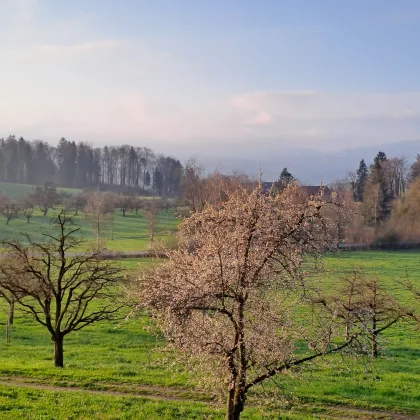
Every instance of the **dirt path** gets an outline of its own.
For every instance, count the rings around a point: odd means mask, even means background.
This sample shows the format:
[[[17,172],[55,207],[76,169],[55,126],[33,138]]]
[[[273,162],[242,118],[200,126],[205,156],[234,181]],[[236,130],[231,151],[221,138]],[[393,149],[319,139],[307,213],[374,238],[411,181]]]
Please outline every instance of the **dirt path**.
[[[195,402],[202,402],[214,404],[214,399],[204,392],[190,389],[138,385],[134,384],[104,384],[100,383],[96,384],[96,388],[89,388],[74,384],[63,386],[55,384],[44,384],[34,381],[30,378],[0,377],[0,385],[14,387],[27,388],[60,392],[82,392],[94,395],[102,395],[124,397],[145,398],[155,400]],[[420,415],[412,414],[406,414],[382,410],[372,410],[349,406],[333,405],[326,404],[321,407],[328,412],[313,413],[314,417],[342,420],[347,419],[370,420],[420,420]],[[305,404],[298,408],[308,407],[308,411],[312,412],[313,405]]]
[[[319,416],[322,418],[342,420],[346,419],[371,420],[420,420],[420,415],[410,414],[406,414],[394,412],[383,410],[374,410],[366,409],[350,406],[335,406],[327,404],[323,406],[324,409],[328,409],[328,413],[322,414],[314,414],[315,416]]]
[[[84,392],[92,394],[103,395],[147,398],[161,400],[170,400],[194,402],[205,402],[210,403],[214,401],[209,395],[201,391],[179,388],[160,387],[152,386],[146,386],[134,384],[108,384],[98,383],[93,386],[85,387],[75,384],[60,385],[58,384],[47,384],[34,381],[30,378],[0,377],[0,385],[7,386],[29,388],[63,392]]]

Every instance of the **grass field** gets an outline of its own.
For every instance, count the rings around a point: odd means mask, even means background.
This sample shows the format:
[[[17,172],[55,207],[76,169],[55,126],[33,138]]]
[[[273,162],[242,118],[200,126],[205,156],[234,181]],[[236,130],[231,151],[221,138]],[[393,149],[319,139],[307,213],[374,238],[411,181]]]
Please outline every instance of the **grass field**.
[[[127,212],[125,218],[120,211],[116,208],[112,220],[111,218],[103,225],[101,235],[102,245],[111,250],[122,251],[135,251],[144,250],[148,248],[150,244],[150,239],[147,232],[148,228],[147,222],[142,211],[136,212]],[[14,219],[6,226],[4,218],[0,220],[0,241],[19,237],[20,233],[26,233],[31,235],[31,238],[37,241],[42,240],[42,233],[51,230],[51,221],[54,216],[60,209],[51,210],[45,217],[38,211],[36,211],[28,224],[22,216],[18,219]],[[179,220],[175,218],[172,210],[162,211],[157,215],[156,234],[155,240],[163,239],[167,237],[176,230]],[[73,216],[74,223],[80,227],[80,234],[82,239],[87,241],[84,245],[85,248],[93,247],[96,242],[96,232],[82,211],[78,216]]]
[[[211,393],[198,391],[194,380],[179,366],[172,365],[159,349],[163,343],[148,333],[145,328],[148,322],[146,318],[133,319],[127,322],[99,324],[69,335],[65,343],[65,369],[53,368],[53,345],[46,331],[22,313],[17,313],[11,345],[6,345],[3,339],[0,343],[0,418],[47,418],[51,419],[84,418],[118,419],[122,418],[145,419],[167,419],[178,418],[215,419],[224,418],[223,407],[214,403]],[[278,378],[292,404],[288,407],[261,407],[261,401],[254,397],[244,413],[244,419],[271,418],[285,419],[334,418],[420,418],[420,342],[419,331],[407,324],[401,324],[385,335],[384,355],[376,361],[339,355],[333,356],[325,363],[313,365],[310,370],[297,376]],[[326,259],[327,269],[341,272],[358,266],[380,276],[389,289],[394,287],[394,280],[409,273],[412,280],[420,285],[419,251],[385,252],[343,253]],[[151,261],[142,259],[122,262],[130,269],[139,269]],[[6,307],[0,301],[0,326],[4,332],[6,317]],[[332,274],[326,283],[333,287]],[[408,301],[408,295],[402,292],[401,299]]]
[[[101,227],[101,245],[110,250],[121,251],[137,251],[146,250],[150,245],[150,238],[148,234],[148,224],[141,209],[138,213],[128,211],[124,217],[119,209],[115,209],[112,217],[108,217],[106,222]],[[33,240],[38,241],[42,240],[42,233],[51,230],[51,221],[62,208],[58,207],[49,211],[46,217],[37,208],[35,210],[29,224],[23,214],[17,219],[12,220],[6,226],[6,219],[0,217],[0,240],[13,239],[18,238],[21,233],[29,234]],[[157,216],[155,239],[162,240],[174,233],[180,220],[175,218],[172,210],[162,211]],[[80,227],[81,239],[85,240],[84,248],[93,248],[96,244],[96,232],[83,212],[79,212],[79,216],[73,216],[74,223]],[[13,198],[19,198],[31,190],[33,186],[17,184],[0,183],[0,193]],[[77,193],[81,190],[60,188],[60,190],[72,193]]]
[[[29,192],[32,192],[35,186],[30,185],[26,184],[18,184],[12,183],[0,182],[0,194],[8,196],[9,198],[18,199],[22,197]],[[58,191],[66,192],[72,194],[76,194],[82,191],[78,189],[66,188],[58,188]]]

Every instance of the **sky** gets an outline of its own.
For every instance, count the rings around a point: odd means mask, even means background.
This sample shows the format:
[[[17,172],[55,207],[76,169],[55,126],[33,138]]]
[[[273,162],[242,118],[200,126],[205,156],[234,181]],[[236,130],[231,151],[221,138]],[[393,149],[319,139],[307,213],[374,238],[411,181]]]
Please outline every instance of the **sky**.
[[[96,145],[128,143],[183,157],[195,156],[261,160],[293,151],[314,151],[328,153],[392,143],[420,141],[420,61],[418,51],[420,36],[420,1],[415,0],[149,0],[0,0],[0,136],[15,134],[30,139],[45,139],[54,144],[61,137],[77,141],[87,141]]]

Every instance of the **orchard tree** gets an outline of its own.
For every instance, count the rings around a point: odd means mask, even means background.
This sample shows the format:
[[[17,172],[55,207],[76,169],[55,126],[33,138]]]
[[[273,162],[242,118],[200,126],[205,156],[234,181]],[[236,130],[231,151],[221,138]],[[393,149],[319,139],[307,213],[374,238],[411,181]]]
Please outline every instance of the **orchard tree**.
[[[45,182],[43,186],[37,186],[34,191],[31,195],[34,202],[39,208],[42,212],[45,217],[49,210],[54,208],[54,206],[60,203],[60,196],[56,189],[55,183],[49,182]]]
[[[152,247],[156,233],[158,216],[162,203],[161,201],[156,199],[157,200],[146,200],[143,207],[144,209],[144,216],[147,222],[148,228],[147,232],[149,236],[150,240],[150,244]]]
[[[75,215],[77,216],[79,214],[79,210],[82,210],[87,205],[88,197],[88,193],[84,192],[77,194],[73,194],[70,200],[69,204],[69,208],[73,210]]]
[[[6,221],[6,225],[8,225],[11,220],[16,219],[18,218],[20,213],[21,209],[20,203],[14,200],[13,200],[6,196],[0,196],[0,212],[4,217]]]
[[[62,211],[53,223],[51,234],[44,234],[44,242],[34,242],[28,234],[24,236],[28,246],[16,241],[5,241],[1,244],[7,249],[6,257],[0,261],[0,290],[7,292],[22,309],[29,314],[48,331],[55,345],[54,361],[56,367],[64,367],[64,338],[69,334],[97,322],[114,318],[122,306],[119,302],[119,298],[123,280],[123,269],[116,263],[103,260],[100,252],[79,254],[81,244],[79,229],[74,226],[71,219]]]
[[[0,285],[0,298],[1,298],[7,302],[9,308],[6,325],[6,341],[8,344],[11,342],[11,338],[12,328],[14,324],[15,310],[15,305],[17,300],[14,295],[14,294],[9,292],[7,289],[3,288]],[[11,260],[9,263],[12,264]],[[1,277],[1,272],[0,275]]]
[[[116,201],[120,209],[123,216],[124,218],[126,215],[127,210],[132,210],[135,206],[135,197],[132,195],[127,194],[123,194],[118,197]]]
[[[27,194],[21,199],[20,204],[23,216],[25,216],[27,223],[30,223],[30,219],[32,218],[35,204],[33,198],[30,194]]]
[[[356,335],[360,339],[358,344],[362,344],[361,349],[375,358],[379,357],[380,336],[383,332],[391,327],[398,322],[411,316],[411,310],[402,306],[398,301],[395,296],[388,291],[382,284],[379,279],[365,273],[359,269],[355,269],[349,272],[337,277],[338,285],[337,290],[326,297],[321,298],[318,303],[322,303],[329,311],[336,318],[343,321],[345,332],[345,339],[349,340],[352,335]],[[364,341],[360,341],[363,337]]]
[[[115,206],[115,199],[113,195],[109,193],[105,193],[98,191],[91,192],[88,197],[86,206],[84,211],[94,228],[96,232],[96,248],[98,252],[101,247],[100,239],[101,237],[101,233],[106,222],[111,219]]]
[[[176,348],[190,367],[198,370],[198,375],[205,383],[215,386],[222,384],[227,400],[227,419],[238,419],[245,406],[247,394],[251,389],[276,376],[308,362],[342,350],[354,340],[354,334],[344,340],[340,331],[336,330],[333,317],[319,305],[313,305],[313,312],[304,323],[301,308],[311,308],[311,276],[305,275],[302,264],[305,257],[305,270],[309,270],[311,256],[317,261],[325,251],[336,245],[331,233],[336,230],[333,221],[326,217],[326,208],[332,204],[326,203],[322,194],[296,201],[296,194],[291,187],[276,195],[265,194],[261,185],[250,192],[242,187],[229,194],[227,201],[206,207],[202,212],[194,214],[182,223],[178,236],[180,243],[178,250],[168,251],[168,261],[141,272],[129,291],[152,316],[172,347]]]

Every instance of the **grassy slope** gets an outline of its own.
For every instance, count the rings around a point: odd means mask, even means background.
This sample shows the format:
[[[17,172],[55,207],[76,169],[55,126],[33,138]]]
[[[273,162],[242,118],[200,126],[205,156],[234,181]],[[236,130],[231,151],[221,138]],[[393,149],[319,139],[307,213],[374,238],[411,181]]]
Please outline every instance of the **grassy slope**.
[[[146,219],[141,211],[137,214],[134,212],[127,212],[124,218],[119,210],[115,210],[113,223],[110,219],[103,226],[103,230],[101,234],[101,239],[106,247],[111,250],[126,251],[135,251],[147,249],[150,243],[150,240],[147,232],[148,228]],[[49,212],[45,218],[38,210],[34,215],[29,223],[22,217],[11,221],[7,226],[4,219],[0,219],[0,240],[15,238],[22,232],[30,234],[32,238],[37,241],[42,240],[42,233],[51,229],[51,220],[60,209],[58,208]],[[159,213],[156,229],[156,240],[163,239],[176,230],[179,220],[175,218],[172,211],[163,211]],[[84,246],[89,247],[95,246],[95,232],[88,220],[81,211],[78,216],[74,216],[74,221],[81,229],[80,233],[82,238],[87,241]]]
[[[0,194],[3,194],[11,198],[17,199],[23,197],[27,193],[33,190],[34,186],[26,184],[19,184],[0,182]],[[66,188],[58,188],[58,190],[74,194],[81,192],[82,191],[78,189]]]
[[[136,386],[153,387],[152,394],[171,389],[178,393],[181,388],[183,397],[191,396],[191,402],[155,402],[128,397],[70,394],[17,388],[11,389],[0,386],[0,418],[23,418],[32,409],[50,418],[53,414],[57,400],[64,417],[53,418],[96,418],[93,413],[106,412],[109,418],[223,418],[223,409],[198,403],[191,379],[181,367],[171,365],[159,351],[153,351],[160,343],[145,330],[147,322],[144,318],[130,321],[121,325],[105,323],[68,336],[65,355],[66,368],[62,369],[53,369],[53,346],[45,330],[35,324],[26,315],[18,314],[14,330],[13,343],[9,346],[0,341],[0,377],[28,377],[37,382],[70,386],[80,386],[92,389],[122,389],[129,392]],[[299,398],[301,403],[295,405],[294,411],[284,413],[282,417],[273,411],[250,409],[244,418],[260,418],[264,412],[271,418],[311,418],[313,413],[320,412],[326,419],[333,415],[329,404],[365,407],[381,407],[392,411],[405,410],[420,412],[420,341],[418,332],[402,324],[387,336],[386,356],[376,362],[347,359],[344,369],[341,355],[330,358],[328,364],[314,365],[310,372],[304,374],[299,378],[279,378],[289,394]],[[380,274],[389,287],[393,287],[393,280],[407,270],[415,282],[420,285],[420,271],[418,267],[419,252],[405,252],[395,253],[367,252],[363,253],[344,253],[328,260],[328,267],[341,271],[362,265],[373,272]],[[6,318],[6,308],[0,302],[0,327],[3,331]],[[136,268],[138,261],[128,260],[123,262],[131,269]],[[148,260],[141,260],[140,264],[148,264]],[[351,418],[348,412],[344,417]]]

